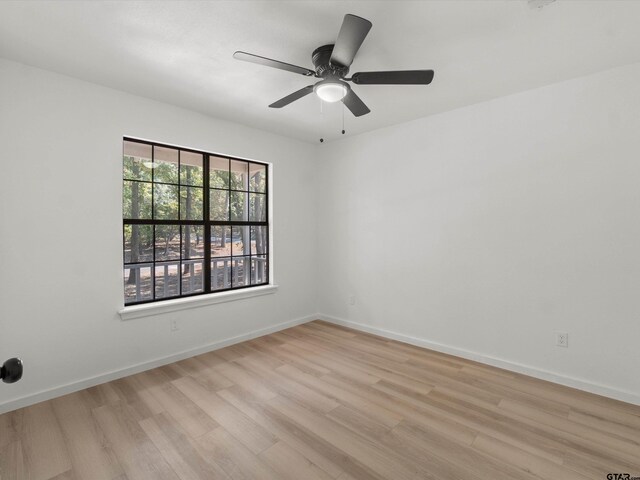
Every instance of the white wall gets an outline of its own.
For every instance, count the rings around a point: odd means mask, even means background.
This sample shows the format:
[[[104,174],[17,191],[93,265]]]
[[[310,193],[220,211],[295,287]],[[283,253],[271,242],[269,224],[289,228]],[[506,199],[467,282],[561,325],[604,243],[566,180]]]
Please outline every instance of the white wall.
[[[193,112],[0,59],[0,342],[0,361],[17,354],[25,361],[25,376],[18,384],[0,387],[0,411],[52,395],[37,393],[82,381],[286,322],[309,317],[316,311],[316,233],[314,183],[316,147],[208,117]],[[274,245],[276,294],[163,315],[121,322],[117,312],[122,307],[121,156],[123,134],[274,163]],[[181,330],[170,333],[169,319],[180,318]]]
[[[320,311],[338,321],[354,322],[371,331],[385,330],[408,340],[640,403],[640,63],[345,139],[322,147],[319,196]],[[569,332],[569,349],[555,347],[555,331]],[[349,306],[348,294],[356,294],[356,305]]]

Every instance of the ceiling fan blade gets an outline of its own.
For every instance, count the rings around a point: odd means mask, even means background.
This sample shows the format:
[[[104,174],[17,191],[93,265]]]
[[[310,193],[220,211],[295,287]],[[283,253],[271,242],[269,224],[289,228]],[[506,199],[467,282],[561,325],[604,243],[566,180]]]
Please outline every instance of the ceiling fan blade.
[[[367,72],[360,72],[353,74],[351,80],[356,84],[363,85],[367,84],[372,85],[402,85],[429,85],[433,79],[434,75],[434,70],[408,70],[406,71],[389,71]]]
[[[351,65],[356,54],[372,26],[371,22],[363,18],[349,14],[345,15],[345,16],[330,58],[331,63],[338,64],[347,67]]]
[[[352,112],[354,116],[358,117],[369,113],[370,109],[364,103],[353,91],[354,90],[349,89],[349,91],[342,101],[347,108]]]
[[[310,85],[303,88],[291,94],[286,96],[268,106],[271,108],[281,108],[309,94],[313,92],[314,85]]]
[[[240,51],[236,51],[233,55],[234,58],[239,60],[271,67],[296,73],[306,76],[311,76],[316,75],[314,71],[306,68],[282,62],[265,57],[260,56]]]

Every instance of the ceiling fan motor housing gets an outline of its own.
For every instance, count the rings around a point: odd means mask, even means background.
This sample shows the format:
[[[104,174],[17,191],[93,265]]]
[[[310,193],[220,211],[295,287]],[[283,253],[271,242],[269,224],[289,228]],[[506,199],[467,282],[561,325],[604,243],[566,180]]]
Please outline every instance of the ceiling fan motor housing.
[[[316,75],[321,78],[332,77],[343,78],[349,73],[349,68],[338,64],[332,64],[330,61],[334,46],[333,44],[330,44],[319,47],[315,49],[312,55],[312,61],[315,67]]]

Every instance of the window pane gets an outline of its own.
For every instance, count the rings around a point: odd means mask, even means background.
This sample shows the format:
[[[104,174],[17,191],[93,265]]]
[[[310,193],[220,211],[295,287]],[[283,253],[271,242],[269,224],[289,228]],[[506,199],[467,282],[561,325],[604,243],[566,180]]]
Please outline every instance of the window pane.
[[[266,195],[258,193],[250,193],[250,203],[249,220],[251,221],[262,222],[266,221]]]
[[[256,162],[231,159],[207,153],[200,153],[179,148],[123,140],[123,243],[125,304],[129,304],[180,297],[204,292],[205,282],[214,291],[268,283],[268,226],[249,223],[268,223],[268,166]],[[148,224],[132,225],[134,220],[144,220]],[[204,217],[205,210],[209,211],[208,218]]]
[[[151,219],[151,184],[134,181],[123,181],[123,218],[128,219]]]
[[[231,258],[219,258],[211,261],[211,290],[218,290],[230,288],[231,268]]]
[[[164,147],[154,147],[154,159],[153,178],[154,182],[170,183],[177,184],[178,182],[178,150]]]
[[[203,189],[198,187],[186,187],[180,186],[180,216],[182,220],[203,220]]]
[[[231,172],[231,189],[248,191],[248,162],[236,160],[231,160],[230,164]]]
[[[232,244],[231,248],[232,256],[237,256],[246,255],[250,254],[248,241],[250,226],[233,226],[232,229]]]
[[[153,260],[153,248],[152,244],[153,232],[153,225],[125,225],[124,230],[124,259],[125,263],[149,262]]]
[[[180,225],[155,225],[155,261],[170,260],[180,260]]]
[[[214,188],[229,188],[229,159],[212,156],[210,156],[210,187]]]
[[[178,187],[172,185],[154,184],[154,213],[155,219],[168,220],[178,220]]]
[[[183,250],[182,259],[203,258],[204,256],[204,227],[201,225],[182,226],[182,240]]]
[[[181,151],[180,154],[180,183],[184,185],[190,185],[203,186],[203,155],[191,152]]]
[[[224,190],[210,190],[210,219],[218,221],[229,221],[229,192]]]
[[[268,250],[267,240],[268,238],[268,226],[252,226],[251,229],[251,255],[255,255],[266,254]]]
[[[203,277],[203,260],[182,260],[182,294],[189,294],[201,292],[204,290]]]
[[[151,180],[152,146],[135,142],[125,141],[123,147],[123,179],[152,181]]]
[[[230,221],[247,221],[248,213],[248,194],[245,192],[239,192],[231,191],[231,204]]]
[[[179,284],[180,275],[179,277],[180,262],[171,262],[155,263],[155,298],[166,298],[180,295]]]
[[[226,226],[211,226],[211,257],[231,256],[231,240],[230,227]]]
[[[265,256],[251,257],[251,284],[253,285],[267,283],[268,281],[268,267],[267,256],[263,255]]]
[[[249,185],[249,190],[256,192],[266,192],[266,165],[262,165],[253,163],[249,163],[249,174],[250,178]]]
[[[249,257],[233,257],[232,260],[232,286],[235,287],[249,285],[250,283],[250,278]]]
[[[133,265],[125,266],[124,271],[124,280],[125,304],[135,302],[143,301],[152,299],[152,287],[151,264],[140,264],[138,265]]]

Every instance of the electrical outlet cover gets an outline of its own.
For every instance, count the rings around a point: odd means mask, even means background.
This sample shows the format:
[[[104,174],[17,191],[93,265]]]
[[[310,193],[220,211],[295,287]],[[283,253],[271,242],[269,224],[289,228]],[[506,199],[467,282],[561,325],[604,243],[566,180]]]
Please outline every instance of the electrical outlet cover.
[[[567,348],[568,346],[568,333],[561,332],[557,332],[556,335],[556,344],[557,346]]]

